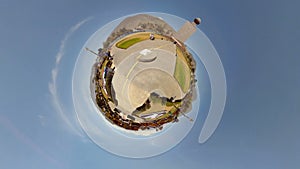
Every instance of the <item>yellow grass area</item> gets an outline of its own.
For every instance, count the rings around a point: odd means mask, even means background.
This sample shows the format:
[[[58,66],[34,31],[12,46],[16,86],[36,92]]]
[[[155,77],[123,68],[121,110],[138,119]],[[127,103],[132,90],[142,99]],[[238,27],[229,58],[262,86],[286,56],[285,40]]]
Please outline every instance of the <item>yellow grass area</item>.
[[[109,97],[106,93],[104,89],[105,88],[102,84],[101,87],[102,85],[101,90],[101,91],[105,99],[108,100],[109,98]],[[105,60],[103,63],[100,71],[102,75],[102,71],[103,73],[106,66],[103,66],[107,64],[108,60]],[[104,78],[103,80],[101,75],[101,80],[100,80],[103,85]]]
[[[116,47],[123,49],[126,49],[133,45],[142,41],[147,40],[150,38],[150,32],[141,32],[139,33],[135,33],[131,35],[127,36],[116,43]],[[154,34],[154,37],[157,38],[162,38],[164,37],[160,35]]]
[[[172,114],[178,109],[172,105],[172,106],[161,105],[161,103],[151,103],[151,108],[145,111],[140,112],[133,114],[140,117],[144,115],[153,114],[153,112],[159,112],[165,110],[166,112],[166,114],[160,116],[153,119],[151,118],[146,118],[146,120],[157,120],[161,119],[166,118]],[[181,103],[175,105],[180,106]]]
[[[188,90],[190,86],[191,76],[191,71],[186,60],[183,52],[178,48],[177,49],[176,48],[177,52],[176,64],[174,74],[175,79],[177,80],[183,92],[186,93]]]
[[[160,116],[153,119],[149,118],[146,118],[146,120],[156,120],[165,118],[169,116],[174,113],[177,109],[176,107],[180,107],[182,103],[180,102],[170,103],[172,102],[167,102],[166,104],[162,105],[162,103],[160,99],[150,99],[151,103],[151,108],[145,111],[138,112],[133,115],[135,115],[140,117],[144,115],[149,115],[154,113],[152,112],[157,112],[166,111],[166,114]]]
[[[167,113],[159,117],[158,119],[161,119],[166,118],[177,111],[177,108],[176,107],[180,107],[182,103],[180,102],[175,104],[176,106],[175,108],[175,106],[167,107],[169,108],[165,110],[167,110]]]
[[[149,103],[151,104],[151,108],[145,111],[138,112],[133,115],[141,116],[149,114],[152,114],[154,112],[159,112],[164,110],[168,110],[171,108],[164,105],[160,104],[162,103],[154,102]]]

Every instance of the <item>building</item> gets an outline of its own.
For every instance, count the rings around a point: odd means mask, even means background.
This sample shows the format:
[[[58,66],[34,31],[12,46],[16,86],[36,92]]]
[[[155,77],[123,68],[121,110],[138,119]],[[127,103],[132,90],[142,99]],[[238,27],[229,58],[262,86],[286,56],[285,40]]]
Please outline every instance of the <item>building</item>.
[[[195,17],[194,22],[190,22],[188,21],[172,36],[176,39],[182,42],[185,42],[196,30],[197,28],[195,27],[201,23],[201,19],[200,18],[196,18]]]

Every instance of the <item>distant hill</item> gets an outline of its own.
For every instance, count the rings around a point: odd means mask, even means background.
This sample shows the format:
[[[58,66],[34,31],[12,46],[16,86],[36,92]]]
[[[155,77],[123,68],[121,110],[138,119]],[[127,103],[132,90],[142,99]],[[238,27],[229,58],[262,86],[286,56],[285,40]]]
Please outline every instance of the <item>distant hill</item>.
[[[104,43],[104,48],[107,48],[110,44],[121,36],[125,34],[127,34],[131,33],[135,31],[148,31],[152,32],[169,36],[176,32],[171,26],[161,19],[147,14],[137,14],[139,15],[132,16],[125,19],[115,28],[107,39]]]

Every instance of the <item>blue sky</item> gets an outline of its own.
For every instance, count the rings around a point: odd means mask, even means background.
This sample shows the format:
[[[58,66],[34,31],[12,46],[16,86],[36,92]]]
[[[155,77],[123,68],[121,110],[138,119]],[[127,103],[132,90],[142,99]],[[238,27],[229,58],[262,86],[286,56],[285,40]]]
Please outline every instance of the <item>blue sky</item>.
[[[300,4],[297,0],[279,1],[243,1],[236,0],[207,2],[195,0],[180,1],[176,0],[152,1],[131,0],[89,1],[17,1],[0,0],[0,75],[1,79],[0,88],[0,168],[50,168],[118,168],[126,166],[130,168],[163,168],[250,169],[254,168],[265,169],[287,168],[292,169],[300,168],[300,135],[299,131],[300,91],[300,57],[300,25],[298,8]],[[75,128],[77,134],[68,127],[53,105],[49,88],[49,83],[52,79],[51,72],[55,66],[55,57],[59,51],[62,41],[72,26],[89,17],[94,18],[84,24],[70,36],[65,47],[65,55],[59,68],[61,72],[58,80],[62,85],[59,94],[66,112],[71,115],[74,110],[71,106],[72,102],[70,98],[71,91],[68,87],[71,83],[71,77],[76,58],[81,48],[90,35],[109,21],[130,14],[144,11],[149,12],[155,11],[173,14],[189,20],[200,16],[203,20],[200,29],[209,37],[219,54],[225,70],[227,81],[227,101],[223,118],[214,135],[204,144],[198,144],[198,137],[201,127],[203,116],[199,116],[198,121],[192,129],[190,133],[179,145],[168,152],[156,157],[145,159],[131,159],[115,156],[101,149],[90,141],[79,128]],[[70,118],[72,125],[77,123]]]

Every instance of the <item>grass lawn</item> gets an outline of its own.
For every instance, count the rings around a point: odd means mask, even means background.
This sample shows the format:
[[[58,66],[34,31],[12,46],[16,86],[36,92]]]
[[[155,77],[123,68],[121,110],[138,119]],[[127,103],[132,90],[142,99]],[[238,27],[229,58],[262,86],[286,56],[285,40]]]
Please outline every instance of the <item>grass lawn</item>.
[[[186,93],[188,90],[190,86],[190,81],[191,79],[190,74],[190,70],[184,57],[184,55],[178,48],[177,51],[177,56],[175,69],[174,76],[175,78],[178,82],[182,90]]]
[[[141,32],[139,33],[135,33],[126,37],[122,39],[116,43],[116,47],[123,49],[126,49],[133,45],[142,41],[147,40],[150,38],[150,32]],[[154,35],[156,39],[160,39],[165,37],[164,36],[158,35],[156,34]]]
[[[142,32],[143,33],[138,33],[131,35],[128,36],[122,39],[118,42],[116,43],[116,47],[123,49],[126,49],[135,44],[142,41],[149,39],[150,35],[150,33]]]
[[[126,38],[120,41],[116,44],[117,47],[122,49],[126,49],[135,44],[144,40],[145,40],[147,39],[136,37],[138,38]]]

